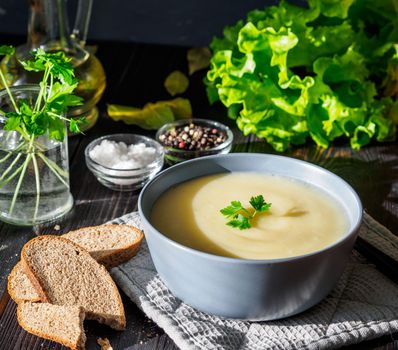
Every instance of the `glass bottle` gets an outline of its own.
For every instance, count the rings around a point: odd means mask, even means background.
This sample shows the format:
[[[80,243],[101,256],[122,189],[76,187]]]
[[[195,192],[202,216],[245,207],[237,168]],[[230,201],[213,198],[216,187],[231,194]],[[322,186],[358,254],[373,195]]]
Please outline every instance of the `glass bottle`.
[[[105,72],[99,60],[85,47],[85,43],[90,19],[93,0],[79,0],[74,28],[70,31],[67,17],[66,0],[29,0],[30,8],[27,43],[16,48],[16,56],[3,59],[0,66],[8,81],[9,85],[20,85],[38,83],[41,77],[36,73],[24,70],[18,60],[29,58],[30,52],[38,48],[48,51],[64,51],[67,56],[71,58],[79,83],[74,93],[84,98],[84,105],[69,110],[68,117],[77,117],[85,116],[87,123],[82,127],[83,131],[90,128],[96,123],[98,116],[96,105],[104,92],[106,84]]]

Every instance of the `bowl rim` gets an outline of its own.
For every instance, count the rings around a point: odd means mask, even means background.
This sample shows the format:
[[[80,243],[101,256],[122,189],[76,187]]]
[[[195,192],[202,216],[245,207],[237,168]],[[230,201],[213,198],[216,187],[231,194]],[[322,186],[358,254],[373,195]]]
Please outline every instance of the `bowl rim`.
[[[110,134],[102,136],[91,141],[86,147],[84,152],[87,165],[93,166],[97,171],[103,172],[102,169],[115,172],[116,171],[122,173],[134,171],[138,171],[149,170],[157,167],[158,163],[162,162],[164,157],[164,150],[162,145],[157,141],[149,137],[137,134],[131,133],[118,133],[116,134]],[[92,159],[89,153],[93,147],[94,143],[99,143],[103,140],[107,139],[111,137],[119,137],[121,136],[128,136],[137,137],[142,139],[155,145],[157,155],[155,159],[150,163],[142,167],[125,169],[121,169],[108,167],[103,165]]]
[[[155,138],[157,142],[169,152],[179,153],[183,153],[188,155],[192,154],[192,155],[204,152],[208,152],[221,151],[226,148],[230,146],[233,142],[234,136],[230,128],[226,125],[217,121],[209,119],[197,118],[189,118],[185,119],[180,119],[163,125],[156,133]],[[165,131],[175,126],[179,126],[196,122],[206,124],[218,128],[226,133],[227,137],[225,141],[219,145],[205,150],[187,150],[176,148],[172,146],[163,145],[159,138]]]
[[[308,258],[336,248],[352,237],[357,235],[363,219],[363,205],[358,195],[351,185],[339,176],[328,170],[318,165],[302,160],[286,156],[260,153],[230,153],[232,154],[213,155],[197,158],[185,161],[172,166],[164,170],[158,174],[144,186],[140,193],[138,200],[138,210],[141,220],[145,222],[159,238],[174,246],[179,249],[191,254],[208,259],[226,263],[255,265],[260,264],[264,264],[285,263]],[[143,198],[149,186],[153,183],[160,180],[162,177],[166,176],[177,167],[189,166],[190,163],[204,161],[208,159],[224,157],[246,157],[250,155],[261,156],[265,156],[273,158],[278,158],[289,159],[290,161],[305,164],[318,170],[325,172],[341,181],[348,189],[354,197],[357,205],[359,214],[357,219],[352,228],[336,241],[319,250],[300,255],[285,258],[263,259],[247,259],[221,256],[201,251],[184,245],[175,241],[158,231],[143,214],[142,203]]]

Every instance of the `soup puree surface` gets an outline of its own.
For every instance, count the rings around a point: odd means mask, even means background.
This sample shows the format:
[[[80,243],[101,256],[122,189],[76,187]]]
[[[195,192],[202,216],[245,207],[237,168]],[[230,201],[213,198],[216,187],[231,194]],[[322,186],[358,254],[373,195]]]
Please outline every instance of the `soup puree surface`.
[[[327,193],[303,182],[282,177],[255,173],[233,172],[201,177],[183,183],[171,188],[161,195],[154,205],[151,215],[151,222],[158,230],[173,240],[194,249],[222,256],[252,259],[267,259],[291,257],[301,255],[319,250],[331,244],[341,238],[348,228],[348,221],[339,203]],[[269,211],[257,214],[251,222],[252,228],[241,230],[226,225],[228,220],[220,213],[220,209],[224,208],[234,200],[239,200],[246,209],[250,207],[249,201],[251,196],[264,195],[265,201],[273,203]]]

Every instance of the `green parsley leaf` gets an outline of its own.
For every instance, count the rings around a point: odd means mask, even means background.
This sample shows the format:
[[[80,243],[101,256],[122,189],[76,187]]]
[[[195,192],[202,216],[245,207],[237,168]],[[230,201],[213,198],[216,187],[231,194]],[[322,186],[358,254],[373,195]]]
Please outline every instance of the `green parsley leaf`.
[[[230,205],[220,210],[220,211],[224,216],[229,217],[236,215],[239,211],[243,209],[242,205],[240,201],[232,201]]]
[[[21,114],[25,115],[26,116],[31,117],[33,113],[32,109],[28,101],[26,100],[21,100],[19,109]]]
[[[78,119],[74,118],[70,119],[70,121],[69,128],[71,133],[81,133],[81,129],[80,126],[86,123],[86,119],[84,117]]]
[[[83,99],[81,97],[74,95],[62,94],[48,102],[48,107],[50,110],[54,110],[56,112],[60,112],[62,113],[67,111],[69,107],[79,106],[83,103]]]
[[[71,59],[66,56],[64,52],[46,53],[43,49],[39,48],[32,52],[33,59],[27,60],[21,62],[25,70],[34,71],[44,71],[47,69],[51,69],[51,73],[53,76],[61,81],[61,83],[69,85],[73,85],[77,82],[74,78],[74,72],[72,64],[70,63]]]
[[[4,45],[0,46],[0,55],[13,55],[15,52],[15,48],[12,46],[7,45]]]
[[[31,118],[31,122],[29,126],[29,129],[30,133],[36,135],[36,136],[45,134],[48,128],[49,122],[49,118],[47,114],[47,112],[43,111],[38,113],[33,114]]]
[[[60,51],[55,53],[46,53],[44,50],[38,49],[35,54],[36,59],[40,60],[46,65],[52,65],[52,74],[62,82],[71,85],[75,84],[74,76],[74,72],[73,67],[71,63],[71,59],[66,56],[64,52]]]
[[[28,60],[26,61],[20,61],[25,70],[30,71],[34,71],[36,72],[43,71],[47,68],[41,60],[39,61]]]
[[[251,197],[251,198],[249,202],[254,209],[258,212],[263,212],[268,211],[272,204],[270,203],[266,203],[263,196],[261,195],[257,195],[259,196]]]
[[[72,107],[79,106],[83,104],[83,98],[79,96],[72,94],[70,94],[65,96],[65,105],[68,107]]]
[[[52,101],[61,95],[65,95],[72,94],[76,87],[77,87],[77,83],[75,84],[70,85],[66,84],[62,84],[58,82],[55,82],[52,87],[51,92],[52,93],[48,96],[48,100],[51,101]]]
[[[62,141],[66,135],[65,134],[65,126],[64,121],[58,118],[49,118],[49,137],[58,141]]]
[[[227,222],[227,225],[231,226],[238,229],[242,230],[246,229],[251,228],[251,225],[249,221],[249,218],[246,217],[241,214],[238,214],[231,220]]]
[[[21,117],[18,113],[14,112],[11,112],[7,113],[7,119],[4,128],[4,130],[11,131],[16,130],[20,127],[21,123]]]

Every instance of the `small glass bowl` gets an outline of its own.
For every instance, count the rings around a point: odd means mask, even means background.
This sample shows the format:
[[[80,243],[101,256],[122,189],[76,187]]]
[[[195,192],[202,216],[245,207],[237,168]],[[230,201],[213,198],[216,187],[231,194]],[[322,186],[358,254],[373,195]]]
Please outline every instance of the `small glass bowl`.
[[[187,160],[199,157],[218,154],[224,154],[229,153],[232,147],[233,138],[233,134],[227,126],[221,123],[215,121],[203,119],[198,119],[188,119],[180,120],[166,124],[159,129],[156,134],[156,140],[163,146],[165,153],[165,159],[168,164],[175,164]],[[226,140],[221,144],[215,147],[204,150],[184,150],[177,148],[163,145],[160,139],[160,136],[170,130],[176,127],[188,125],[192,123],[199,126],[220,130],[224,132],[227,136]]]
[[[163,148],[159,143],[152,139],[144,136],[133,134],[115,134],[101,137],[91,142],[85,149],[85,156],[86,164],[89,169],[96,177],[101,184],[113,190],[120,191],[132,191],[140,189],[160,171],[163,166],[164,160],[164,152]],[[156,149],[156,159],[149,164],[141,168],[129,169],[116,169],[104,166],[93,160],[90,156],[90,151],[96,146],[100,144],[104,140],[119,142],[123,142],[128,145],[143,143],[148,147],[152,147]]]

